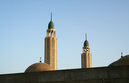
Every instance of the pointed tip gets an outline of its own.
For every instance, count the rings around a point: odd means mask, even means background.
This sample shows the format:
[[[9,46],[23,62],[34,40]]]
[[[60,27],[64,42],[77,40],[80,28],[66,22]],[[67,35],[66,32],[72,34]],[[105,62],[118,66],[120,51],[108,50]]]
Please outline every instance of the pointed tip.
[[[51,13],[51,22],[52,20],[52,11]]]
[[[85,40],[87,40],[87,33],[85,33]]]

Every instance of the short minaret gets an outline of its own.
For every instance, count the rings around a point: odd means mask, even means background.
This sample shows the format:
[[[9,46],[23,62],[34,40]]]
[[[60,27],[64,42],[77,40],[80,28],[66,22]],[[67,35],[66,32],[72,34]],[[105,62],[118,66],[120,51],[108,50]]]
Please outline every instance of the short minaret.
[[[57,58],[58,56],[58,52],[57,54],[58,50],[58,46],[57,48],[58,44],[58,39],[56,37],[56,30],[54,28],[54,24],[52,20],[52,12],[51,14],[51,20],[48,25],[47,33],[47,37],[45,39],[45,63],[49,64],[52,68],[53,67],[54,70],[57,70],[58,62]]]
[[[92,66],[92,54],[90,52],[89,42],[87,40],[87,36],[86,34],[86,38],[84,43],[83,52],[81,55],[81,67],[84,68],[91,68]]]

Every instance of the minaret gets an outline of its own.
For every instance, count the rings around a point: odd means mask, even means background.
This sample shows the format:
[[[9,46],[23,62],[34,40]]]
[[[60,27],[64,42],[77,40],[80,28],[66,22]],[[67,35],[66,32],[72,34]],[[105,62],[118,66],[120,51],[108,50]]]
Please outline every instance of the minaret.
[[[58,56],[58,52],[57,54],[58,50],[58,46],[57,48],[58,44],[58,39],[56,37],[56,30],[54,28],[54,24],[52,20],[52,12],[51,15],[51,20],[48,25],[47,33],[47,37],[45,39],[45,63],[46,63],[53,67],[54,70],[57,70],[58,63],[56,62],[58,62],[57,58]]]
[[[86,38],[84,43],[83,52],[81,55],[81,67],[84,68],[91,68],[92,66],[92,54],[90,52],[89,42],[87,40],[87,36],[86,34]]]

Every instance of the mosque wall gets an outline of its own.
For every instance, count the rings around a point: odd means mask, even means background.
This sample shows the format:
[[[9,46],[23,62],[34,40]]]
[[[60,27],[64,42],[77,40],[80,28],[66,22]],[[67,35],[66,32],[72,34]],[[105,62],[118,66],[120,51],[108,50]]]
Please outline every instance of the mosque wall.
[[[12,74],[8,74],[0,75],[0,83],[129,83],[129,66],[118,66],[114,67],[101,67],[97,68],[79,69],[63,70],[49,71],[40,72],[26,73]]]

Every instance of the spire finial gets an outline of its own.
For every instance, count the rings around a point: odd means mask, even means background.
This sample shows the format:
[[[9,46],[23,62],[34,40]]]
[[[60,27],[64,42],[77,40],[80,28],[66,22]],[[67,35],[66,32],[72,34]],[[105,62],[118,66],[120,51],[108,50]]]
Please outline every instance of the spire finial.
[[[121,59],[123,57],[123,53],[121,49]]]
[[[87,33],[85,33],[85,40],[87,40]]]
[[[52,20],[52,11],[51,13],[51,22]]]
[[[41,58],[40,56],[40,61],[39,61],[41,64],[42,60],[41,62]]]

